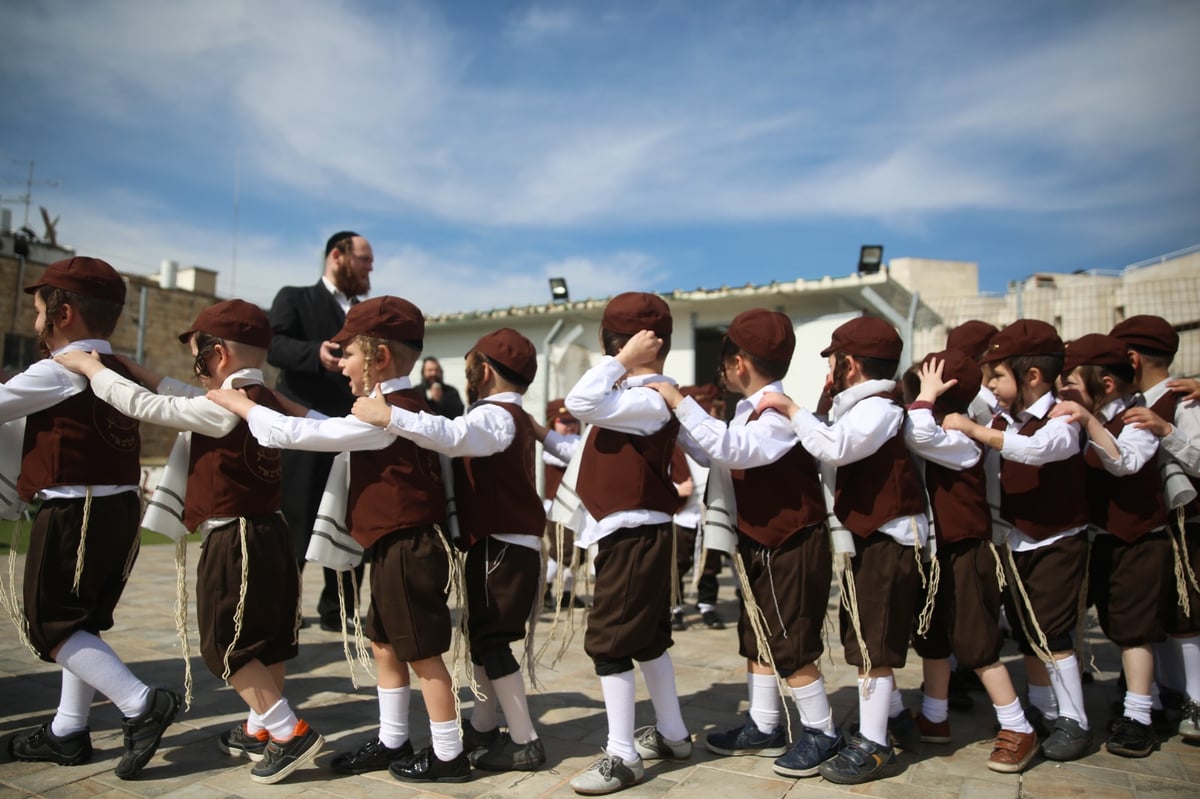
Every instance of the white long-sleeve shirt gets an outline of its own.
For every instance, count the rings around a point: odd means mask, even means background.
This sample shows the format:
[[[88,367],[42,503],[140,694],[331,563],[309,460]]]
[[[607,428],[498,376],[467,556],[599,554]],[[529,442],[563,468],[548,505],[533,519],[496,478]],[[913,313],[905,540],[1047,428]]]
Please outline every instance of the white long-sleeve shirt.
[[[893,392],[896,382],[889,380],[868,380],[850,387],[834,396],[830,412],[830,423],[826,424],[802,407],[791,419],[792,427],[803,446],[819,461],[834,467],[844,466],[861,460],[875,453],[900,430],[905,411],[890,399],[874,395]],[[922,515],[903,516],[886,522],[878,529],[903,545],[912,545],[914,529],[923,547],[928,537],[928,523],[926,517]]]
[[[1161,448],[1177,462],[1183,470],[1194,477],[1200,477],[1200,402],[1193,400],[1181,401],[1176,406],[1174,419],[1169,420],[1173,426],[1173,430],[1159,441]],[[1146,406],[1151,407],[1156,403],[1169,391],[1164,380],[1144,392],[1143,396]]]
[[[516,425],[511,414],[495,403],[505,402],[522,406],[522,396],[514,392],[501,392],[489,396],[471,405],[464,415],[452,419],[425,412],[414,412],[398,407],[391,408],[391,420],[386,428],[387,432],[409,439],[421,447],[456,458],[469,457],[486,457],[506,450],[511,446],[516,435]],[[541,541],[539,536],[499,532],[491,533],[491,537],[504,542],[540,551]]]
[[[1000,415],[1010,424],[1003,434],[1003,444],[1000,452],[990,451],[985,462],[989,480],[999,481],[1000,466],[1003,459],[1034,466],[1039,466],[1067,459],[1080,452],[1081,431],[1078,424],[1063,417],[1052,418],[1031,436],[1020,435],[1018,431],[1031,420],[1045,418],[1057,400],[1048,391],[1014,417],[1002,410]],[[1068,529],[1040,540],[1029,537],[1016,527],[1011,527],[1009,539],[1012,551],[1029,551],[1050,545],[1066,537],[1080,533],[1087,529],[1086,525]]]
[[[905,423],[905,441],[910,450],[922,459],[959,471],[970,468],[980,461],[984,447],[961,431],[943,429],[935,420],[932,410],[925,407],[908,410]]]
[[[565,398],[565,405],[575,418],[602,428],[635,435],[650,435],[661,429],[671,419],[671,412],[662,396],[646,385],[652,382],[676,382],[667,377],[656,374],[625,377],[625,367],[613,357],[607,356],[585,373]],[[647,509],[635,509],[611,513],[598,521],[589,515],[582,531],[577,531],[576,545],[585,548],[620,529],[671,522],[672,515]]]
[[[48,409],[81,392],[88,386],[87,378],[65,368],[50,358],[45,358],[30,365],[27,369],[0,385],[0,425]],[[71,351],[96,352],[107,355],[112,353],[111,343],[104,339],[80,339],[55,350],[52,355]],[[86,496],[89,486],[71,486],[61,485],[39,489],[37,496],[43,499],[78,499]],[[138,485],[90,485],[92,496],[109,496],[128,491],[138,491]]]
[[[738,401],[733,418],[728,425],[710,415],[691,397],[685,397],[674,411],[686,433],[680,437],[680,444],[687,454],[702,464],[715,463],[733,469],[746,469],[764,466],[778,461],[799,443],[788,418],[783,414],[769,410],[751,423],[750,418],[765,392],[769,391],[783,393],[782,383],[775,381]]]
[[[1088,447],[1094,451],[1107,471],[1116,476],[1130,475],[1139,471],[1157,455],[1158,439],[1150,431],[1129,425],[1124,425],[1115,439],[1106,429],[1104,433],[1118,448],[1119,456],[1115,459],[1096,441],[1089,438]],[[1107,423],[1125,411],[1128,406],[1124,398],[1118,397],[1105,404],[1096,415],[1100,423]]]
[[[292,417],[262,406],[255,406],[247,416],[250,431],[263,446],[285,449],[330,452],[379,450],[388,447],[395,441],[396,435],[386,429],[361,421],[353,416],[324,418],[315,413],[305,417]],[[383,381],[374,388],[373,393],[390,393],[411,388],[411,381],[405,376]]]

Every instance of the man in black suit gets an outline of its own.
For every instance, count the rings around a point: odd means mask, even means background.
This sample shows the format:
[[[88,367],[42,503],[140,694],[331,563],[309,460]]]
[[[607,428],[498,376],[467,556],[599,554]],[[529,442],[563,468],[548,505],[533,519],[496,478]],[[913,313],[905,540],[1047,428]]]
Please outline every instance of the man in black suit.
[[[326,242],[324,273],[314,286],[281,288],[275,298],[268,316],[274,333],[268,352],[268,362],[281,369],[277,389],[286,397],[329,416],[344,416],[350,413],[354,400],[347,378],[342,375],[339,364],[341,349],[330,340],[342,327],[347,309],[370,290],[369,275],[373,268],[373,253],[368,240],[351,231],[339,231]],[[334,454],[286,450],[282,452],[283,509],[301,568]],[[337,572],[325,568],[325,584],[317,607],[322,630],[341,631]],[[357,599],[348,571],[342,575],[347,615],[352,618],[357,611]],[[360,585],[364,574],[361,564],[355,571]]]
[[[443,371],[437,358],[431,356],[424,359],[422,366],[422,381],[427,401],[434,413],[449,418],[456,418],[462,415],[465,409],[461,398],[456,388],[444,383]]]

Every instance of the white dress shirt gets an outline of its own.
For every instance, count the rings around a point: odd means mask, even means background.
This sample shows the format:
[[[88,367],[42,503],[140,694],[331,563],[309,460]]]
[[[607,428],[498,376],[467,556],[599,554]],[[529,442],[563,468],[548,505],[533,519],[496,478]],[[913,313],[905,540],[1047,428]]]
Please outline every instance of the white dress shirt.
[[[380,450],[390,446],[395,440],[395,434],[351,416],[325,418],[288,416],[263,406],[257,406],[249,412],[247,419],[251,432],[262,446],[284,449],[329,452]],[[391,393],[412,387],[407,375],[384,381],[373,388],[372,395]]]
[[[658,431],[671,419],[671,412],[662,396],[646,384],[653,382],[676,383],[666,376],[655,374],[626,377],[625,367],[613,357],[605,356],[601,361],[586,372],[565,398],[565,405],[574,417],[584,423],[628,434],[646,436]],[[585,548],[620,529],[670,523],[672,515],[647,508],[613,512],[598,521],[589,515],[582,531],[577,531],[576,545]]]
[[[512,444],[516,435],[516,425],[510,412],[496,404],[502,402],[522,406],[522,396],[515,392],[501,392],[489,396],[471,405],[464,415],[451,419],[423,411],[414,412],[398,407],[391,407],[391,420],[385,429],[389,432],[412,441],[422,448],[438,452],[453,458],[474,457],[486,457],[507,450]],[[490,534],[496,540],[540,551],[542,537],[535,535],[508,533],[501,531]]]
[[[928,408],[909,409],[905,422],[905,441],[910,450],[920,458],[959,471],[970,468],[980,461],[984,447],[961,431],[943,429],[935,420],[932,410]]]
[[[889,398],[874,395],[893,392],[895,380],[868,380],[850,387],[833,397],[829,424],[824,423],[806,409],[801,408],[791,419],[792,427],[803,446],[819,461],[834,467],[844,466],[864,459],[878,451],[885,443],[900,431],[905,411]],[[929,524],[924,514],[892,518],[878,529],[903,545],[914,545],[914,529],[922,547],[926,544]]]
[[[1110,473],[1117,476],[1129,475],[1138,472],[1157,455],[1158,445],[1158,438],[1148,430],[1136,428],[1132,425],[1124,425],[1115,439],[1106,429],[1104,434],[1116,444],[1119,454],[1115,460],[1105,449],[1094,440],[1089,439],[1088,446],[1096,453],[1105,469]],[[1098,420],[1105,424],[1125,411],[1128,406],[1125,398],[1117,397],[1104,405],[1096,414]]]
[[[1173,428],[1168,435],[1159,440],[1162,449],[1178,462],[1183,470],[1194,477],[1200,477],[1200,402],[1193,400],[1181,401],[1176,404],[1175,419],[1167,420],[1173,424]],[[1146,407],[1151,407],[1169,391],[1164,380],[1147,390],[1143,395]]]
[[[776,380],[739,401],[735,410],[735,415],[728,425],[710,415],[691,397],[685,397],[674,411],[686,433],[680,437],[680,444],[687,454],[702,464],[716,463],[731,469],[749,469],[768,465],[781,459],[799,442],[788,417],[771,409],[752,422],[750,418],[765,392],[783,393],[783,385]]]
[[[65,368],[50,358],[45,358],[30,365],[27,369],[0,385],[0,425],[48,409],[81,392],[88,386],[87,378]],[[104,339],[80,339],[55,350],[53,355],[76,350],[87,352],[95,351],[102,354],[112,354],[111,342]],[[44,499],[74,499],[86,497],[89,486],[59,486],[42,488],[35,496]],[[92,496],[109,496],[128,491],[138,491],[138,485],[90,485]]]

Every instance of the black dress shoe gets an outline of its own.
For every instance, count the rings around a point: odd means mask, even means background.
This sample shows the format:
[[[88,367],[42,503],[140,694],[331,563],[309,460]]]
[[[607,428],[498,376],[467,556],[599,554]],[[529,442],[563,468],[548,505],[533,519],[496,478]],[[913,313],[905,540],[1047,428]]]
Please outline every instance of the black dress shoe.
[[[340,633],[343,629],[342,624],[342,620],[336,617],[322,617],[319,626],[322,631]],[[345,619],[346,630],[353,635],[355,627],[355,618],[350,616]]]
[[[450,761],[440,761],[430,747],[417,752],[413,757],[397,761],[391,764],[388,770],[395,779],[408,782],[464,782],[470,778],[470,764],[465,750]]]
[[[41,761],[70,766],[88,763],[93,756],[93,749],[88,729],[58,737],[53,734],[50,723],[46,723],[37,728],[14,734],[9,741],[8,748],[10,756],[17,760],[26,761]]]
[[[342,752],[335,756],[331,763],[331,768],[337,773],[357,775],[373,771],[387,770],[392,763],[405,758],[410,758],[413,754],[413,749],[410,741],[406,740],[399,748],[388,748],[377,737],[365,742],[357,749],[351,752]]]

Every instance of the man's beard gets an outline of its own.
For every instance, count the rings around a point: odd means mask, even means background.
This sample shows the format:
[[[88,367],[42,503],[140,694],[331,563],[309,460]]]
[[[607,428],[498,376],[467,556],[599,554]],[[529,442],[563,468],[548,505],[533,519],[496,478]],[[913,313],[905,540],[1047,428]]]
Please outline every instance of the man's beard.
[[[348,260],[343,260],[335,270],[333,278],[334,285],[341,293],[348,297],[359,297],[367,294],[370,289],[369,275],[360,276]]]

